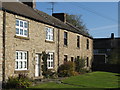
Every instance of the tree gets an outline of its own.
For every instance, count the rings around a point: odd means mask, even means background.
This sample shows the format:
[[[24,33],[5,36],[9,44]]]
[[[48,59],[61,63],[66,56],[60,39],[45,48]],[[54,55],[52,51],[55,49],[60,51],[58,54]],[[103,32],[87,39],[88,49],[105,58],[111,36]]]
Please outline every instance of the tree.
[[[85,33],[89,35],[88,30],[85,25],[84,23],[83,25],[83,21],[81,19],[81,14],[80,16],[76,15],[71,15],[67,14],[66,17],[66,21],[73,25],[84,32]]]

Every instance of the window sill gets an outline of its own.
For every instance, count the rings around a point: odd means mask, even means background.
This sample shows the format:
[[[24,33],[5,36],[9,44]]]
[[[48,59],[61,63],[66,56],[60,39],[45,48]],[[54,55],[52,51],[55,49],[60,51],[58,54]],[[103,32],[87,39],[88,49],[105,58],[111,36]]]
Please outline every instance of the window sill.
[[[15,70],[14,72],[15,74],[24,73],[28,73],[30,71],[28,70]]]
[[[80,49],[80,47],[76,47],[76,49]]]
[[[62,46],[68,48],[68,45],[64,45]]]
[[[51,43],[55,43],[55,41],[53,41],[45,40],[45,42]]]
[[[27,37],[19,36],[16,35],[13,37],[21,39],[29,40],[31,38]]]

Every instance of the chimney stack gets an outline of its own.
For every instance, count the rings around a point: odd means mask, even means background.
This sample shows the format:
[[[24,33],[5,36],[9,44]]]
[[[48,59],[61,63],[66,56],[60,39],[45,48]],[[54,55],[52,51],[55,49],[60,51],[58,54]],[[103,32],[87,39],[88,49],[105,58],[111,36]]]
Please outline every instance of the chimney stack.
[[[52,16],[64,22],[65,24],[66,22],[66,14],[64,13],[53,13]]]
[[[114,33],[111,33],[111,39],[114,39]]]
[[[32,8],[36,8],[35,0],[18,0],[21,2],[27,5]]]

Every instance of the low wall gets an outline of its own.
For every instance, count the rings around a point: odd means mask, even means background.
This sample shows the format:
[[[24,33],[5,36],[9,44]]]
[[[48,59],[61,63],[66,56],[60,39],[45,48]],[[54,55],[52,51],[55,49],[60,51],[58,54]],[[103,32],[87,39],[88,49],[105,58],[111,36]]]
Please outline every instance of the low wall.
[[[120,65],[110,64],[93,64],[92,67],[92,71],[105,71],[109,72],[120,73]]]

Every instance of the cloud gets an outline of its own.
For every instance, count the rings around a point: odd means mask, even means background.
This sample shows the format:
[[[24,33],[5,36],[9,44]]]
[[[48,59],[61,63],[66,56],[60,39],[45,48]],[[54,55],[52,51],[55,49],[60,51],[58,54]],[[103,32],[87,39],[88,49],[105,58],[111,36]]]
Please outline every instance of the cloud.
[[[94,28],[89,29],[90,31],[95,30],[103,30],[113,28],[118,28],[118,25],[110,25],[106,26]]]

